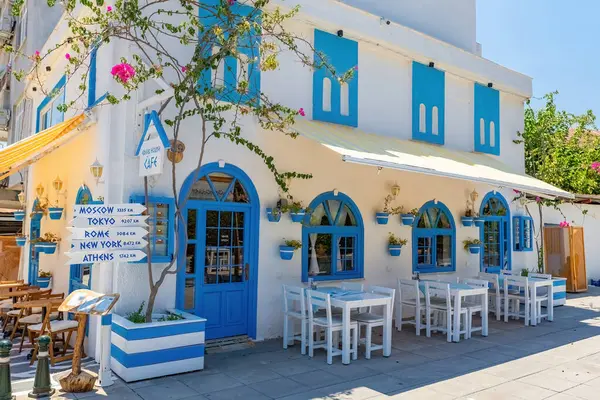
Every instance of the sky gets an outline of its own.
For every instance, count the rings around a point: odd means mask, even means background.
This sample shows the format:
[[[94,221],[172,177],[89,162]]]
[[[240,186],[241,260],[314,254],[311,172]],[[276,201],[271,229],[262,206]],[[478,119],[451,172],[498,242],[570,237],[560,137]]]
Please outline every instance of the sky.
[[[529,76],[533,78],[533,89],[534,97],[541,97],[548,92],[559,90],[557,101],[559,107],[571,113],[580,114],[590,109],[600,118],[600,0],[477,0],[477,41],[482,44],[484,57]]]

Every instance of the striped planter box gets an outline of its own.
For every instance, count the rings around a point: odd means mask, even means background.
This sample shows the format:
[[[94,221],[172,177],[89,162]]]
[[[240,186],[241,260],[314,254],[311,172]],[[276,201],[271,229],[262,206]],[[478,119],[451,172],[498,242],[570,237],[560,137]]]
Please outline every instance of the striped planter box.
[[[553,277],[553,304],[555,307],[564,305],[566,302],[566,278]],[[545,295],[547,293],[547,289],[544,287],[538,289],[538,293]],[[543,305],[545,308],[545,303]]]
[[[185,320],[157,322],[142,324],[135,324],[120,316],[112,315],[111,358],[111,369],[126,382],[130,382],[205,369],[204,368],[205,334],[206,319],[177,310],[168,310],[169,313],[175,313],[184,317]]]

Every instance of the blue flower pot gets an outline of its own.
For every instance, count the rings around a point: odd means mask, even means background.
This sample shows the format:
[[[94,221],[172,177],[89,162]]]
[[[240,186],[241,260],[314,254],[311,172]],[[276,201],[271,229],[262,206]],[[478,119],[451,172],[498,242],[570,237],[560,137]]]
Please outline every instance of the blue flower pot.
[[[59,207],[50,207],[48,210],[50,219],[53,220],[60,220],[64,209]]]
[[[395,257],[400,256],[401,252],[402,245],[388,245],[388,250],[390,255]]]
[[[466,227],[470,227],[472,226],[474,222],[474,218],[472,217],[468,217],[464,216],[461,218],[462,224],[462,225]]]
[[[412,214],[401,214],[401,220],[403,224],[403,225],[412,226],[414,222],[415,218],[416,217]]]
[[[290,260],[292,259],[294,254],[295,248],[291,246],[280,245],[280,256],[282,260]]]
[[[26,242],[27,242],[27,238],[25,237],[18,237],[17,236],[16,241],[17,246],[21,247],[25,246]]]
[[[41,243],[37,243],[35,246],[36,250],[41,253],[48,254],[52,254],[56,253],[57,243],[53,243],[43,242]]]
[[[39,286],[41,288],[48,288],[50,283],[51,277],[38,277],[37,280],[37,286]]]
[[[44,214],[42,213],[44,212],[33,212],[31,215],[31,220],[36,221],[41,220]]]
[[[17,221],[23,221],[25,217],[25,211],[19,210],[21,211],[15,211],[14,214],[14,219]]]
[[[305,212],[306,211],[302,210],[298,212],[290,212],[290,215],[293,222],[299,223],[303,221],[305,216]]]
[[[267,217],[270,222],[279,222],[281,218],[281,211],[277,209],[272,208],[268,208],[266,209],[267,213]],[[275,212],[273,211],[276,210]]]
[[[482,218],[474,218],[474,222],[476,226],[482,228],[484,225],[485,220]]]
[[[472,244],[468,246],[469,252],[472,254],[479,254],[480,252],[481,245],[473,244]]]
[[[388,223],[389,217],[389,213],[383,212],[377,212],[376,215],[376,220],[377,224],[382,225],[387,225]]]

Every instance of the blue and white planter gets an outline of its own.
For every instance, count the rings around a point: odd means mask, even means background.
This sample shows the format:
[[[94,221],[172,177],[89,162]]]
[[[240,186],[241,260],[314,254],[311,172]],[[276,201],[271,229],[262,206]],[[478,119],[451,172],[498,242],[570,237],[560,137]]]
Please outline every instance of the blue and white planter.
[[[388,246],[388,250],[390,255],[395,257],[400,256],[401,252],[402,245],[395,245],[389,244]]]
[[[17,211],[14,211],[13,216],[14,214],[14,219],[17,221],[23,221],[25,217],[25,211],[21,210]]]
[[[306,214],[304,210],[302,210],[298,212],[290,212],[290,216],[293,222],[297,223],[301,223],[304,219],[305,215]]]
[[[38,277],[36,281],[38,286],[41,288],[48,288],[50,285],[51,279],[53,278],[49,277]]]
[[[58,243],[41,242],[40,243],[36,243],[35,246],[36,250],[40,253],[49,254],[53,254],[56,252],[57,244]]]
[[[267,211],[267,215],[268,221],[273,222],[279,222],[281,218],[281,211],[278,209],[271,208],[267,208],[266,211]]]
[[[293,257],[295,250],[295,248],[291,246],[281,245],[280,246],[280,256],[282,260],[291,260]]]
[[[465,227],[469,227],[473,226],[474,222],[474,218],[472,217],[463,216],[461,219],[462,225]]]
[[[412,226],[414,222],[415,218],[416,217],[412,214],[401,214],[401,220],[403,224],[404,225],[408,226]]]
[[[485,220],[484,219],[480,217],[477,217],[473,219],[475,225],[478,227],[482,228],[484,225]]]
[[[480,253],[481,245],[479,244],[471,244],[467,246],[470,253],[471,254],[478,254]]]
[[[130,382],[200,370],[204,370],[205,334],[206,319],[178,310],[168,310],[167,313],[175,313],[185,318],[181,320],[135,324],[123,317],[112,314],[111,357],[111,369],[126,382]],[[155,315],[156,320],[163,315]]]
[[[51,220],[60,220],[62,216],[63,212],[64,209],[59,207],[50,207],[48,210],[49,216]]]
[[[376,220],[377,224],[382,225],[387,225],[389,220],[389,213],[383,212],[377,212],[376,215]]]
[[[35,212],[32,212],[31,216],[31,220],[36,221],[41,220],[44,214],[43,212],[39,211]]]
[[[21,247],[25,246],[26,242],[27,242],[27,238],[25,237],[18,237],[17,236],[16,241],[17,246]]]

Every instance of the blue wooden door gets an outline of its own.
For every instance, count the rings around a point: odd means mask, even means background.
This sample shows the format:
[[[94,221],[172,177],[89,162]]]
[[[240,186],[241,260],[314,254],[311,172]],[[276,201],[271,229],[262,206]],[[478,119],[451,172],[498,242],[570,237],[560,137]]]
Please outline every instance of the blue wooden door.
[[[29,263],[28,280],[31,285],[36,285],[39,269],[39,253],[36,249],[34,244],[30,243],[29,248]],[[37,239],[40,235],[41,221],[39,220],[31,220],[30,231],[30,240]]]

